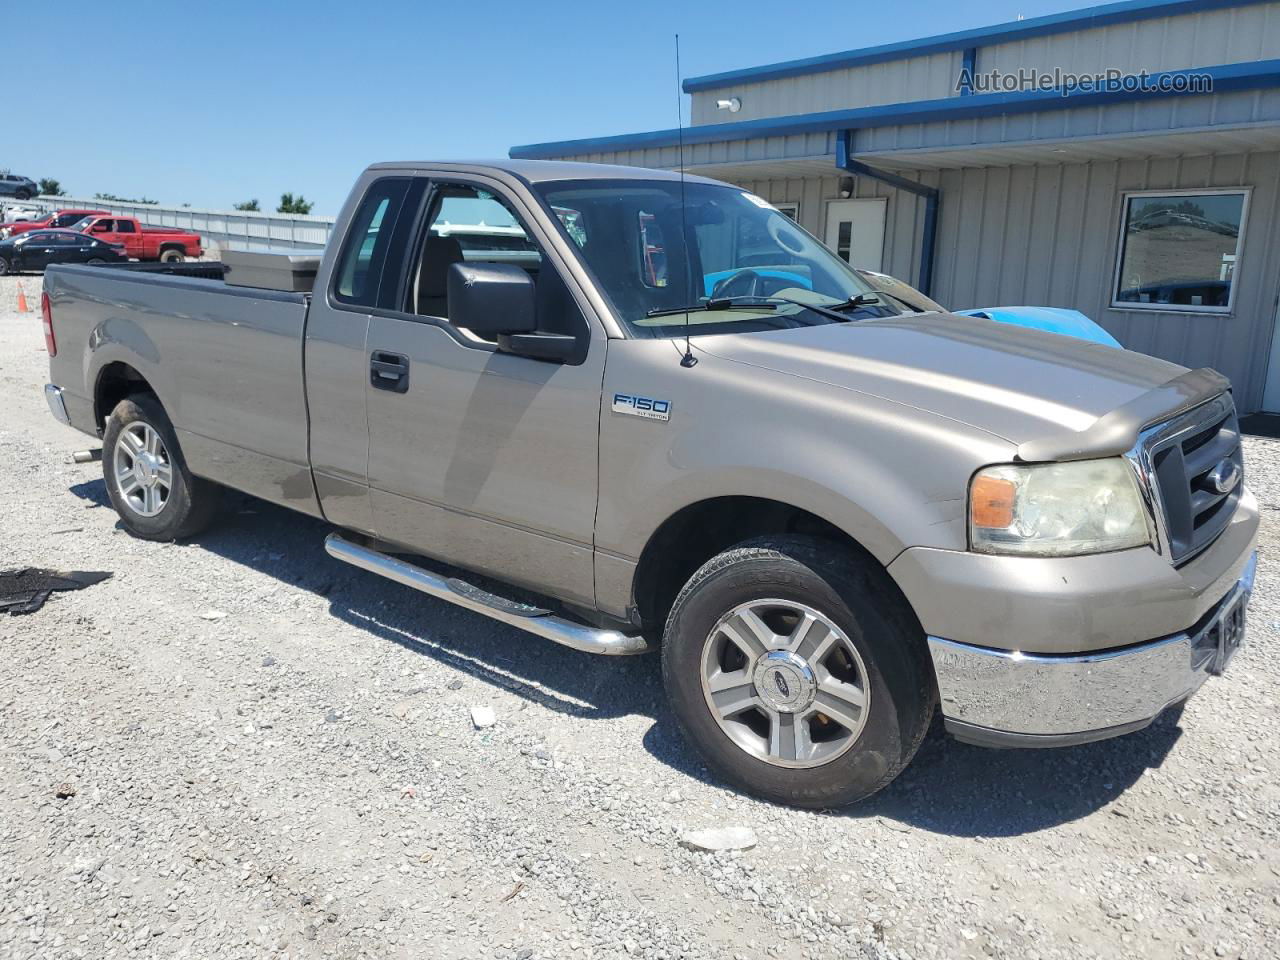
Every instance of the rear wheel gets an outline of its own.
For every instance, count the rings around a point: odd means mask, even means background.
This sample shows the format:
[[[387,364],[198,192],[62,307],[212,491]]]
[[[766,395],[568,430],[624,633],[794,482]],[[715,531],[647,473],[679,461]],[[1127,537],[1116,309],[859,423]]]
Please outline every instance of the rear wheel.
[[[32,195],[30,191],[24,187],[15,192],[15,197],[19,200],[26,200],[30,199]]]
[[[0,276],[6,275],[11,271],[10,265],[7,259],[0,257]]]
[[[169,541],[190,536],[205,528],[215,515],[220,488],[211,482],[193,476],[187,468],[171,423],[159,402],[151,394],[134,394],[119,403],[111,414],[104,434],[103,471],[109,497],[125,528],[133,535],[148,540]]]
[[[169,248],[162,251],[159,258],[161,262],[169,263],[180,262],[184,260],[184,253],[181,249]]]
[[[928,729],[936,699],[922,630],[897,588],[874,560],[828,542],[784,535],[750,541],[713,558],[695,573],[674,603],[663,638],[663,675],[672,707],[685,732],[720,776],[743,789],[777,802],[817,808],[842,806],[866,798],[892,781],[910,761]]]
[[[88,265],[100,265],[104,264],[104,260],[100,258],[92,258],[87,261]]]

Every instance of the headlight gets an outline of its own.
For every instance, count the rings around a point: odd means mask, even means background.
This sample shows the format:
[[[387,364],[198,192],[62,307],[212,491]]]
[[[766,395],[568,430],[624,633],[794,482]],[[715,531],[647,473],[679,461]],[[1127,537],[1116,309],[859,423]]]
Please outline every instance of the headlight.
[[[1150,522],[1130,464],[1120,457],[1048,464],[994,466],[979,471],[971,482],[969,502],[970,547],[976,552],[1044,556],[1066,556],[1114,551],[1149,544],[1153,538]]]

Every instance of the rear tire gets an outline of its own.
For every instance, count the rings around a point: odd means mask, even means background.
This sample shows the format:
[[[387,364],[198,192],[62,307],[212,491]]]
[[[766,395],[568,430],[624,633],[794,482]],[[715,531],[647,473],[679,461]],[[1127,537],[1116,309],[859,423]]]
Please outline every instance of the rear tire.
[[[138,538],[156,541],[171,541],[192,536],[208,526],[217,511],[220,488],[212,482],[193,476],[187,468],[172,425],[158,400],[151,394],[139,393],[122,400],[109,417],[104,435],[102,464],[108,495],[126,530]]]
[[[0,276],[8,275],[11,271],[9,262],[5,258],[0,258]]]
[[[23,188],[16,191],[15,194],[16,199],[24,201],[30,199],[32,195],[28,189]]]
[[[771,536],[749,541],[712,558],[692,576],[675,601],[663,633],[663,678],[674,713],[684,732],[719,776],[746,791],[778,803],[814,808],[832,808],[860,801],[888,785],[909,763],[928,730],[936,701],[935,685],[922,628],[897,587],[874,559],[825,541],[799,536]],[[739,642],[752,625],[764,643]]]
[[[183,250],[170,248],[162,251],[159,258],[161,263],[169,263],[182,262],[185,258]]]

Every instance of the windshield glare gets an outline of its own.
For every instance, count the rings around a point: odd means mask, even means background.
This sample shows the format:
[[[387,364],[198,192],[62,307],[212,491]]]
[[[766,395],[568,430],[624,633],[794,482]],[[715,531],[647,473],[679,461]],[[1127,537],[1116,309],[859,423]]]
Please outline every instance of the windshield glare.
[[[651,316],[653,312],[704,304],[709,300],[733,299],[735,309],[700,311],[689,314],[689,335],[761,331],[839,322],[832,316],[795,304],[777,302],[769,309],[751,309],[751,301],[778,297],[821,306],[844,305],[857,296],[865,299],[842,314],[851,320],[894,316],[911,311],[896,302],[877,296],[876,289],[801,227],[760,198],[731,186],[691,182],[685,184],[683,211],[679,181],[555,181],[539,185],[539,193],[622,320],[634,336],[656,338],[685,335],[685,315]]]

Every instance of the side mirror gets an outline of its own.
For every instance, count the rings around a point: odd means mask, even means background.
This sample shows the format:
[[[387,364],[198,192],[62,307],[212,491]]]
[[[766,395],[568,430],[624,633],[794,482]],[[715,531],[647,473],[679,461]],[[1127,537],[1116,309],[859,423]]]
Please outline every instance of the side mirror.
[[[106,232],[108,229],[108,225],[104,223],[96,223],[91,227],[92,232]]]
[[[519,267],[507,264],[462,262],[450,265],[447,278],[447,297],[449,318],[452,323],[481,336],[491,337],[499,335],[532,333],[536,328],[535,288],[531,277]]]
[[[556,362],[569,361],[577,351],[579,342],[574,336],[536,331],[536,288],[528,273],[515,265],[480,262],[472,264],[463,262],[450,265],[447,278],[447,288],[449,319],[453,324],[485,337],[495,337],[501,352]]]

